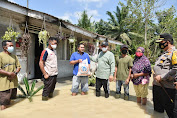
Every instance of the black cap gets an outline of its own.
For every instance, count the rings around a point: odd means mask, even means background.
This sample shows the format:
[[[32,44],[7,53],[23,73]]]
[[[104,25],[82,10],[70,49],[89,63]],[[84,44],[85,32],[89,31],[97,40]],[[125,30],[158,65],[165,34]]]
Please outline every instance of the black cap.
[[[103,41],[105,42],[102,42],[101,46],[108,46],[108,42],[107,41]]]
[[[128,46],[126,45],[121,45],[121,49],[126,48],[128,49]]]
[[[167,33],[163,33],[165,34],[160,34],[160,38],[156,40],[156,43],[160,43],[162,41],[171,41],[169,42],[173,41],[173,37],[169,34]]]

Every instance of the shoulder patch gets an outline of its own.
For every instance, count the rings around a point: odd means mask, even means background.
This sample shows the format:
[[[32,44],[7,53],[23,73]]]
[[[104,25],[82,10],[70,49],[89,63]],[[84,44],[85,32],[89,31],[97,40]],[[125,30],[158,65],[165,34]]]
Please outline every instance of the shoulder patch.
[[[173,65],[177,64],[177,51],[174,51],[172,57],[172,65]]]

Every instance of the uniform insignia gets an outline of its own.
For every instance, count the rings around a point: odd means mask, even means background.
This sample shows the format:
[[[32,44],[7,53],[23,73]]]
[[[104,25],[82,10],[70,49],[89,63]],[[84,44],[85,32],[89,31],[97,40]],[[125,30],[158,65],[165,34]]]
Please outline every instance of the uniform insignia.
[[[173,65],[177,64],[177,51],[174,51],[172,57],[172,65]]]

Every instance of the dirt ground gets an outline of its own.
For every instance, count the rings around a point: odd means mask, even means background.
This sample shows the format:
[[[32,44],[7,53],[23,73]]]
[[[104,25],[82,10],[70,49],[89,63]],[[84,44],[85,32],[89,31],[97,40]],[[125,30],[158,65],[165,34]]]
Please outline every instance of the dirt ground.
[[[153,109],[152,94],[152,80],[150,83],[149,87],[148,102],[146,106],[141,105],[136,103],[136,97],[133,86],[132,82],[130,82],[130,100],[126,102],[123,98],[123,87],[122,90],[122,94],[120,99],[117,99],[113,96],[115,96],[115,89],[116,87],[115,82],[111,82],[110,85],[110,97],[106,99],[104,96],[103,87],[102,90],[102,96],[100,97],[95,97],[95,87],[89,87],[89,90],[88,95],[82,96],[81,97],[80,92],[76,97],[72,97],[70,89],[71,89],[71,76],[70,78],[66,78],[59,80],[59,82],[56,87],[53,98],[45,102],[41,100],[41,98],[42,90],[33,97],[33,102],[30,103],[28,99],[21,99],[19,98],[13,101],[12,102],[11,106],[7,109],[3,111],[0,111],[0,118],[168,118],[165,112],[161,114],[156,112],[155,113]],[[38,82],[36,86],[42,85],[42,82]],[[22,94],[19,91],[18,94]]]

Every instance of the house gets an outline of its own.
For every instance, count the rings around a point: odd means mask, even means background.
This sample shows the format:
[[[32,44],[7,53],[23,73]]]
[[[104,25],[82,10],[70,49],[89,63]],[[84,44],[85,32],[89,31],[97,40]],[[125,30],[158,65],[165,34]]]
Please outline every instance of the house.
[[[76,45],[81,41],[85,41],[90,43],[94,45],[94,53],[98,53],[98,50],[99,42],[102,41],[106,40],[106,37],[98,34],[87,31],[61,19],[60,19],[49,14],[34,10],[21,6],[15,3],[12,3],[6,0],[0,0],[0,47],[2,47],[1,45],[2,39],[1,39],[10,23],[11,21],[11,24],[16,32],[20,32],[21,35],[19,36],[19,40],[20,38],[24,32],[26,22],[27,22],[29,31],[31,38],[31,46],[27,57],[23,58],[21,58],[21,53],[20,46],[17,41],[17,44],[16,42],[15,52],[14,52],[19,58],[22,68],[20,74],[22,74],[26,73],[29,80],[30,79],[37,78],[41,78],[42,75],[38,64],[40,55],[44,47],[43,45],[39,45],[38,33],[42,30],[42,25],[44,25],[45,23],[46,29],[50,34],[50,36],[56,36],[57,33],[62,31],[62,35],[63,34],[65,38],[62,40],[60,40],[59,45],[56,50],[58,59],[58,63],[59,71],[58,78],[70,76],[72,76],[72,71],[73,67],[69,64],[69,59],[71,55],[71,45],[68,39],[72,33],[73,34],[77,40]],[[122,43],[114,40],[108,39],[109,43],[114,45],[119,44],[117,45],[122,45]],[[0,51],[2,51],[2,48],[0,48]],[[13,40],[13,41],[15,45],[15,41]]]

